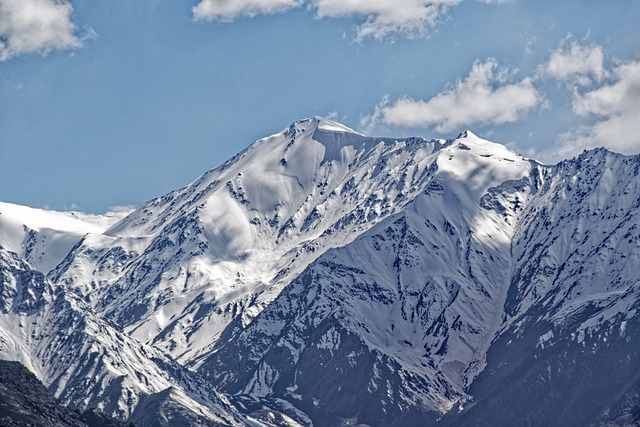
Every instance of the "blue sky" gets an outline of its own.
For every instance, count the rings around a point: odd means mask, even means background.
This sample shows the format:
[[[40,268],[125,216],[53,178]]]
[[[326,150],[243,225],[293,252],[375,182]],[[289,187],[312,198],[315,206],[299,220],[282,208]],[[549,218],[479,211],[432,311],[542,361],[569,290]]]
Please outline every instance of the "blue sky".
[[[0,0],[0,200],[29,206],[100,213],[119,205],[135,205],[183,186],[263,136],[277,132],[295,120],[315,115],[327,116],[370,135],[452,137],[466,129],[545,162],[554,162],[599,145],[626,153],[640,153],[640,2],[636,0],[493,1],[467,0],[205,0]]]

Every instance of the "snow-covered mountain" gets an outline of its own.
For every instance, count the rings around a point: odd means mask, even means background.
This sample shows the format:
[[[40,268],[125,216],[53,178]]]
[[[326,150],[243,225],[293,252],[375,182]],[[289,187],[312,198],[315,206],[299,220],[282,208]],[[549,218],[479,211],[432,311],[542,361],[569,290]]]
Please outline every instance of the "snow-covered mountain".
[[[166,394],[175,411],[181,412],[181,416],[194,420],[194,425],[250,425],[247,419],[237,416],[225,398],[212,391],[203,381],[156,350],[140,343],[125,334],[117,325],[93,315],[92,310],[82,301],[62,288],[55,288],[43,274],[34,270],[14,253],[0,249],[0,353],[4,359],[19,361],[38,377],[55,395],[61,402],[75,408],[94,408],[122,419],[132,417],[139,401],[155,395]]]
[[[191,426],[199,423],[293,425],[482,425],[530,424],[540,419],[582,425],[633,420],[640,388],[633,339],[638,333],[637,309],[640,301],[638,210],[640,199],[640,158],[595,149],[554,166],[544,166],[467,132],[452,140],[368,137],[331,121],[315,118],[296,122],[281,132],[261,140],[187,186],[120,215],[100,216],[42,211],[1,203],[0,216],[3,309],[0,326],[0,358],[21,361],[65,403],[83,409],[95,406],[110,414],[146,425],[160,425],[168,413],[179,413]],[[594,373],[572,383],[566,377],[568,372],[591,372],[605,359],[626,374],[611,382]],[[513,402],[515,395],[539,396],[539,400]]]
[[[223,342],[201,369],[227,391],[264,397],[275,394],[343,418],[357,417],[359,422],[369,423],[404,418],[404,413],[444,413],[466,396],[465,389],[484,365],[484,356],[502,320],[502,309],[508,288],[502,285],[509,280],[510,246],[519,206],[526,198],[524,183],[532,167],[530,162],[498,145],[481,140],[468,132],[456,141],[419,143],[416,147],[405,147],[403,154],[408,155],[426,146],[434,147],[405,173],[423,177],[413,184],[404,204],[349,244],[329,251],[312,263],[235,339],[228,343]],[[492,203],[504,203],[504,209],[482,208]]]
[[[259,141],[220,167],[208,172],[189,186],[147,203],[102,234],[88,234],[50,275],[54,282],[61,283],[88,301],[95,310],[123,327],[133,336],[164,350],[184,364],[195,367],[228,327],[244,327],[292,281],[305,267],[328,249],[345,245],[381,220],[403,209],[428,182],[432,157],[444,142],[418,139],[398,140],[365,137],[337,124],[316,118],[295,123],[282,132]]]

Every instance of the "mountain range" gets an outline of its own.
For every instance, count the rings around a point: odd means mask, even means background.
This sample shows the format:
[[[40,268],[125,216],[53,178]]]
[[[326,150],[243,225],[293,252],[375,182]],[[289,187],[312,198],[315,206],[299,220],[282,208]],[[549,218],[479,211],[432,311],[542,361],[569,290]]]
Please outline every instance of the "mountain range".
[[[640,159],[597,148],[555,165],[543,165],[466,131],[453,140],[368,137],[337,123],[316,117],[295,122],[281,132],[260,140],[183,188],[129,210],[100,215],[48,211],[0,202],[0,359],[20,362],[63,404],[80,412],[90,409],[136,425],[385,426],[640,425],[640,359],[638,355],[640,292]]]

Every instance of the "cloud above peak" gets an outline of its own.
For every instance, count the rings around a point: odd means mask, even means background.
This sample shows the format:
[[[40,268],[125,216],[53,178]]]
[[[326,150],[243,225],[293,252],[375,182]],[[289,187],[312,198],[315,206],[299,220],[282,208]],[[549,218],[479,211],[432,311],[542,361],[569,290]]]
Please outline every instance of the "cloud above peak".
[[[509,70],[500,67],[495,59],[489,58],[483,62],[477,61],[473,66],[468,76],[458,82],[452,87],[427,100],[416,100],[409,98],[402,98],[391,104],[387,97],[377,106],[373,115],[364,118],[362,125],[368,129],[377,125],[415,127],[432,127],[439,132],[448,132],[472,125],[513,123],[523,115],[537,107],[543,102],[543,97],[534,87],[531,78],[525,78],[516,82],[509,82]]]
[[[636,154],[640,152],[640,102],[640,61],[634,61],[621,64],[609,71],[610,77],[606,82],[581,94],[576,92],[571,108],[578,117],[585,119],[588,123],[575,127],[559,137],[559,144],[544,154],[549,159],[565,158],[578,154],[583,150],[603,146],[624,154]]]
[[[76,27],[71,18],[73,11],[73,7],[68,1],[62,0],[0,0],[0,61],[4,61],[17,56],[30,53],[41,53],[45,54],[53,50],[75,48],[82,44],[75,34]]]

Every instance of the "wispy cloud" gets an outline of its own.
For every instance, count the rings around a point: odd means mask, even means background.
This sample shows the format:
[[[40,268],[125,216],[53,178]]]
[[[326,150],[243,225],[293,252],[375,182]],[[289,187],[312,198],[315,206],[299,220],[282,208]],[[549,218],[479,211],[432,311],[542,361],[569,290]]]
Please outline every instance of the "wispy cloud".
[[[76,28],[71,18],[73,11],[73,7],[68,1],[62,0],[0,0],[0,61],[4,61],[17,56],[30,53],[41,53],[45,54],[56,49],[66,49],[78,47],[82,44],[75,34]]]
[[[282,12],[298,7],[302,4],[302,0],[202,0],[193,9],[194,17],[198,20],[211,20],[231,21],[240,16],[253,16],[261,14],[270,14]]]
[[[410,38],[427,34],[446,14],[450,8],[458,5],[462,0],[299,0],[201,0],[193,9],[194,17],[198,20],[212,20],[231,21],[240,16],[253,16],[261,14],[270,14],[282,12],[305,5],[316,14],[317,18],[328,18],[357,17],[363,21],[356,28],[356,40],[371,38],[379,40],[396,35],[400,35]]]
[[[103,215],[107,217],[112,217],[123,218],[133,212],[136,208],[135,206],[127,205],[121,205],[117,206],[113,206],[109,207],[108,211]]]
[[[358,16],[366,20],[357,29],[356,39],[361,40],[366,38],[383,39],[391,35],[400,33],[409,37],[420,36],[426,33],[429,29],[434,27],[450,8],[458,5],[461,0],[352,0],[348,1],[340,0],[316,0],[314,4],[316,8],[318,17],[334,17]]]
[[[477,0],[483,3],[495,5],[500,5],[513,2],[515,0]]]
[[[378,124],[394,126],[417,127],[432,127],[439,132],[447,132],[467,126],[483,124],[500,124],[514,122],[528,112],[541,105],[544,100],[542,96],[533,85],[531,78],[525,78],[516,82],[509,82],[511,73],[507,69],[499,67],[496,59],[490,58],[483,62],[476,62],[467,77],[457,82],[453,88],[446,90],[427,100],[416,100],[409,98],[403,98],[391,103],[385,96],[372,115],[363,119],[362,124],[370,128]]]

